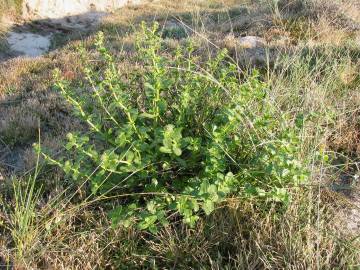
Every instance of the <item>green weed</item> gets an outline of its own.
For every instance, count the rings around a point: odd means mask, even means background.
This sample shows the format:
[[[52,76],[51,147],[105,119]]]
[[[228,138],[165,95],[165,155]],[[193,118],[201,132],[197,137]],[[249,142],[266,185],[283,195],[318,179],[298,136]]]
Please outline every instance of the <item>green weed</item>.
[[[250,196],[287,203],[290,199],[286,187],[306,182],[307,173],[297,156],[298,149],[297,128],[288,126],[284,118],[277,115],[275,108],[267,101],[266,85],[258,80],[256,73],[242,81],[238,76],[237,67],[223,50],[203,63],[194,53],[196,49],[191,43],[165,55],[161,54],[162,42],[156,23],[150,30],[143,24],[137,43],[137,60],[145,66],[144,71],[133,70],[125,77],[118,73],[116,60],[105,47],[103,33],[98,34],[96,46],[106,65],[103,71],[95,71],[90,65],[86,67],[87,83],[81,96],[66,81],[58,80],[57,87],[74,107],[77,116],[89,125],[88,134],[73,133],[68,135],[67,148],[69,155],[57,160],[47,157],[52,163],[61,167],[67,174],[80,183],[89,180],[92,194],[121,198],[119,207],[111,212],[113,221],[128,227],[136,221],[138,228],[157,231],[157,224],[166,225],[174,214],[180,214],[184,222],[193,226],[202,214],[210,215],[216,206],[230,196]]]

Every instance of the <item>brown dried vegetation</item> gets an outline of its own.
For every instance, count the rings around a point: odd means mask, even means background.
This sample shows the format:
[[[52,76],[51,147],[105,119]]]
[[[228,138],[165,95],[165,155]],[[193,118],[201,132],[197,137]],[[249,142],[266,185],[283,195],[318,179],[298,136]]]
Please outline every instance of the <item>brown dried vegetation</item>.
[[[27,226],[29,238],[17,239],[13,236],[22,229],[17,222],[16,195],[12,186],[26,187],[27,177],[22,177],[23,173],[34,168],[37,160],[31,144],[37,141],[40,127],[42,144],[56,152],[65,134],[71,130],[80,130],[84,127],[71,113],[71,109],[52,88],[53,80],[52,71],[59,67],[63,76],[76,83],[81,82],[83,76],[80,58],[76,48],[79,41],[73,41],[46,56],[34,59],[13,59],[0,64],[0,264],[12,265],[17,269],[157,269],[328,269],[333,268],[346,269],[360,266],[360,252],[359,231],[348,230],[349,210],[360,209],[357,199],[360,195],[356,185],[348,197],[331,189],[333,183],[339,183],[344,174],[352,179],[359,173],[357,167],[360,154],[360,64],[358,60],[360,56],[360,8],[357,1],[335,1],[315,0],[311,1],[283,0],[276,7],[269,1],[202,0],[171,1],[161,0],[139,6],[127,7],[107,18],[100,28],[107,34],[108,42],[121,60],[120,70],[125,73],[128,68],[141,68],[140,64],[127,61],[134,45],[134,25],[143,20],[150,21],[157,20],[165,27],[168,20],[185,29],[186,37],[203,45],[199,55],[211,53],[215,46],[228,48],[245,73],[253,67],[240,56],[244,49],[239,46],[239,37],[254,35],[262,38],[267,42],[261,50],[263,61],[259,63],[263,79],[269,84],[269,94],[281,111],[292,116],[303,115],[307,118],[302,137],[304,152],[328,151],[329,155],[336,157],[334,164],[312,164],[312,183],[294,196],[293,202],[284,213],[277,212],[272,204],[262,210],[252,201],[231,200],[207,219],[202,220],[194,230],[176,223],[153,235],[133,229],[112,228],[100,202],[85,201],[81,190],[72,187],[56,169],[44,167],[36,182],[37,188],[45,193],[34,202],[33,220]],[[166,39],[166,46],[174,48],[183,41],[181,28],[174,37]],[[22,168],[16,175],[6,162],[22,159]],[[93,38],[91,34],[83,42],[90,50]]]

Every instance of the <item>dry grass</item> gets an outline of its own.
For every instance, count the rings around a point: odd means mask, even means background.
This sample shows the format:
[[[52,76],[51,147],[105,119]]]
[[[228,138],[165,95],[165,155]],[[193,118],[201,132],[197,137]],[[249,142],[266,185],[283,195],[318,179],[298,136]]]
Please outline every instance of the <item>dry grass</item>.
[[[21,12],[22,8],[22,0],[0,0],[0,53],[1,53],[7,50],[7,45],[5,41],[4,40],[4,36],[8,30],[9,28],[9,21],[13,20],[14,18],[18,17]]]
[[[131,52],[134,40],[134,25],[143,20],[157,20],[164,25],[169,21],[187,25],[190,38],[204,45],[202,53],[208,53],[214,46],[227,47],[239,61],[238,37],[245,35],[257,35],[266,39],[268,49],[279,57],[261,67],[263,79],[269,84],[271,98],[281,112],[294,116],[303,115],[307,120],[302,135],[304,158],[315,160],[318,151],[325,151],[336,159],[334,164],[311,162],[312,186],[294,193],[294,199],[288,209],[279,209],[273,205],[261,206],[249,200],[231,200],[211,216],[199,222],[195,230],[176,223],[153,235],[133,229],[112,228],[100,202],[83,202],[82,193],[73,188],[59,172],[44,167],[36,182],[36,187],[43,190],[40,197],[31,197],[33,208],[14,205],[22,189],[24,196],[29,177],[0,182],[0,258],[17,269],[92,269],[96,268],[119,269],[345,269],[360,267],[360,242],[356,232],[347,230],[347,210],[355,207],[352,198],[331,191],[330,187],[346,173],[352,177],[357,174],[359,134],[360,134],[358,109],[360,104],[359,89],[360,52],[356,44],[360,31],[349,27],[360,22],[357,1],[339,1],[332,3],[320,1],[281,1],[278,7],[271,5],[272,1],[200,1],[188,0],[184,1],[155,1],[142,6],[126,8],[108,18],[101,27],[107,35],[110,46],[124,60],[120,66],[123,71],[137,64],[126,62],[126,54]],[[30,60],[14,59],[0,65],[0,139],[10,147],[26,146],[27,168],[33,167],[37,160],[30,146],[37,139],[39,118],[41,124],[44,144],[53,150],[57,149],[61,136],[67,131],[81,128],[80,122],[74,120],[67,107],[55,92],[51,91],[53,69],[58,66],[65,76],[74,81],[81,81],[81,68],[76,47],[76,41],[44,57]],[[30,208],[34,218],[25,224],[19,222]],[[183,40],[169,37],[166,46],[175,47]],[[83,42],[91,49],[92,35]],[[355,190],[351,196],[360,196]],[[11,182],[17,183],[13,189]]]
[[[22,9],[22,0],[0,0],[0,18],[2,18],[4,16],[18,16]]]
[[[295,193],[293,202],[289,208],[280,213],[275,204],[259,208],[253,202],[233,199],[209,217],[198,223],[194,230],[180,224],[174,224],[166,227],[155,235],[131,229],[112,228],[105,214],[94,204],[65,204],[65,197],[50,200],[47,204],[36,205],[33,220],[22,227],[17,220],[20,216],[13,212],[4,212],[5,227],[12,233],[22,231],[22,235],[18,234],[15,243],[10,238],[2,240],[5,247],[0,254],[4,258],[18,269],[91,269],[105,267],[111,269],[151,269],[155,268],[166,269],[172,268],[181,269],[324,269],[336,267],[342,269],[358,265],[360,255],[357,251],[360,247],[360,242],[354,238],[351,242],[343,229],[344,224],[334,220],[336,212],[344,206],[334,204],[331,192],[315,188]],[[29,208],[23,211],[29,212]]]

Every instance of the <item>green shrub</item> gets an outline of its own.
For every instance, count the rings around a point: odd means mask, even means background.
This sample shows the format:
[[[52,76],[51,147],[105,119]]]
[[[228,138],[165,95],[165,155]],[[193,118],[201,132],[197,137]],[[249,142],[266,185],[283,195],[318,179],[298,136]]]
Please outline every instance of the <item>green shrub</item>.
[[[240,79],[238,68],[229,58],[225,50],[205,61],[196,55],[196,47],[191,43],[172,52],[163,50],[161,38],[156,24],[150,29],[143,25],[137,41],[137,53],[134,62],[140,63],[141,68],[134,68],[126,74],[119,74],[116,59],[104,45],[104,36],[100,32],[97,38],[96,47],[103,60],[101,65],[92,66],[90,60],[86,65],[86,81],[79,90],[68,82],[58,79],[57,87],[74,107],[76,115],[88,123],[88,133],[73,133],[68,135],[67,154],[56,160],[46,155],[51,162],[58,165],[77,182],[89,180],[92,194],[101,196],[118,198],[119,206],[110,213],[114,223],[129,226],[134,223],[141,229],[156,231],[159,224],[164,225],[180,216],[185,223],[194,225],[201,215],[211,213],[215,207],[231,196],[244,198],[249,196],[286,203],[289,199],[288,186],[294,186],[306,180],[307,174],[297,157],[298,149],[297,128],[288,126],[283,117],[277,116],[275,108],[268,102],[266,85],[259,80],[256,72],[244,80]]]

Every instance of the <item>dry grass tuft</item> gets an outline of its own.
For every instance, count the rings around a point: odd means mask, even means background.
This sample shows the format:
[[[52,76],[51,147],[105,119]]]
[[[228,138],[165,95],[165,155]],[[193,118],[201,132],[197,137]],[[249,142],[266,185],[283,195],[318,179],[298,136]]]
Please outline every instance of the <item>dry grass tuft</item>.
[[[321,269],[331,267],[345,268],[356,265],[360,258],[360,254],[356,251],[360,246],[359,241],[345,242],[348,238],[343,229],[344,225],[334,218],[340,206],[329,203],[332,192],[314,190],[297,193],[289,208],[283,213],[278,212],[277,207],[270,204],[267,209],[259,208],[251,202],[232,200],[230,205],[219,209],[211,216],[198,224],[196,228],[190,229],[183,225],[174,224],[165,228],[156,235],[152,235],[131,229],[127,230],[112,228],[105,214],[99,209],[91,206],[65,205],[63,199],[56,204],[43,204],[35,214],[36,218],[28,229],[32,237],[18,240],[26,241],[26,245],[19,246],[5,242],[6,249],[2,249],[1,255],[17,268],[36,269],[91,269],[99,267],[106,267],[110,269],[168,268],[187,269],[191,268],[220,269],[279,269],[300,267],[305,269],[312,268]],[[21,257],[9,256],[15,252],[19,254],[21,247]],[[5,220],[9,219],[5,212]],[[10,223],[9,228],[15,228]]]
[[[354,186],[346,185],[352,192],[333,192],[334,186],[358,175],[360,134],[359,119],[360,91],[359,62],[360,52],[358,48],[359,30],[355,27],[360,21],[359,4],[355,1],[301,1],[285,0],[274,6],[272,1],[200,0],[170,1],[160,0],[138,6],[129,6],[107,18],[101,27],[106,34],[111,47],[122,60],[118,70],[125,73],[132,67],[141,70],[141,66],[128,60],[134,45],[134,30],[138,22],[158,20],[164,27],[170,23],[186,28],[186,34],[168,38],[164,48],[173,48],[189,40],[203,45],[198,55],[211,53],[214,44],[228,48],[237,58],[239,37],[254,34],[266,40],[266,49],[275,55],[272,65],[261,66],[262,77],[269,86],[269,96],[281,113],[295,119],[302,117],[306,120],[302,132],[302,156],[309,160],[313,182],[302,190],[293,191],[293,201],[286,210],[273,204],[261,205],[249,200],[233,199],[209,217],[200,221],[194,229],[175,223],[155,235],[133,229],[113,228],[104,211],[112,205],[107,202],[87,202],[80,189],[73,188],[72,182],[53,168],[44,167],[34,184],[36,192],[30,194],[31,178],[5,178],[5,173],[0,172],[0,264],[10,265],[17,269],[266,269],[347,269],[359,267],[360,257],[358,231],[347,229],[351,218],[356,217],[357,202],[360,197],[357,181]],[[79,43],[75,41],[49,55],[34,59],[15,59],[0,64],[0,163],[3,154],[21,147],[26,170],[36,167],[37,157],[30,145],[38,139],[38,123],[40,119],[42,145],[56,152],[66,131],[82,129],[82,125],[69,113],[70,109],[52,88],[52,69],[59,68],[64,76],[76,83],[82,80],[82,68],[76,48]],[[319,150],[335,158],[331,163],[320,163],[317,158]],[[83,42],[90,50],[93,39],[91,35]],[[15,203],[23,197],[28,204]]]

